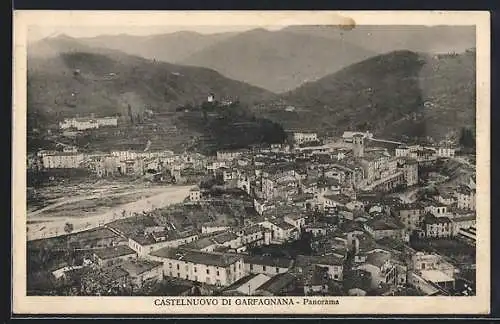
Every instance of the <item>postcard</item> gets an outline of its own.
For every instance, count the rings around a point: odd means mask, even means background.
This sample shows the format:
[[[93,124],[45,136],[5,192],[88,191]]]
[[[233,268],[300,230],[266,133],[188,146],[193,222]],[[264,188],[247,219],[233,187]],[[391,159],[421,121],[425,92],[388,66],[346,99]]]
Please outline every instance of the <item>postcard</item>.
[[[13,81],[13,314],[106,314],[211,315],[232,314],[319,315],[488,314],[490,310],[490,18],[488,12],[410,11],[14,11]]]

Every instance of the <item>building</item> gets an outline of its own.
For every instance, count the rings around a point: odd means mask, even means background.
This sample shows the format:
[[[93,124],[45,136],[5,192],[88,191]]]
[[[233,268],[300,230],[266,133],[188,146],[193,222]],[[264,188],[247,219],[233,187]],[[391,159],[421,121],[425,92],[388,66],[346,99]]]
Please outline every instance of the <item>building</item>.
[[[438,147],[436,151],[437,157],[447,158],[451,158],[455,156],[455,148],[449,147]]]
[[[215,101],[215,95],[212,93],[210,93],[207,97],[207,102],[211,103]]]
[[[476,235],[476,228],[474,225],[473,227],[467,228],[461,228],[458,232],[456,236],[457,238],[462,240],[466,242],[471,245],[475,245],[476,243],[477,238]]]
[[[116,266],[127,272],[129,277],[130,282],[136,287],[142,287],[144,283],[154,281],[161,281],[163,276],[162,269],[163,264],[159,262],[144,260],[128,260]]]
[[[392,262],[390,253],[381,249],[377,249],[367,254],[365,262],[355,268],[355,270],[364,270],[370,273],[371,277],[371,288],[378,288],[381,284],[392,285],[396,284],[397,280],[397,272],[395,264]]]
[[[42,156],[42,162],[43,168],[48,169],[59,169],[80,168],[82,163],[85,159],[84,154],[80,153],[71,153],[59,152]]]
[[[292,259],[282,258],[277,258],[265,256],[260,256],[244,255],[245,273],[248,274],[257,273],[264,274],[270,276],[274,276],[278,274],[288,272],[293,263]]]
[[[457,206],[458,208],[468,210],[475,210],[476,208],[476,190],[472,189],[467,186],[461,186],[456,190]]]
[[[152,252],[149,257],[150,259],[163,263],[163,275],[176,278],[181,278],[186,280],[219,286],[229,286],[245,276],[243,257],[240,255],[220,253],[211,253],[179,249],[165,248]]]
[[[129,247],[125,245],[118,245],[120,246],[109,247],[101,249],[96,249],[93,254],[95,262],[101,267],[106,266],[110,266],[114,264],[120,263],[126,260],[129,260],[137,258],[137,253]]]
[[[169,232],[158,232],[154,233],[148,234],[147,233],[135,235],[129,237],[128,244],[130,248],[137,252],[139,256],[146,256],[153,251],[166,247],[174,248],[187,243],[192,242],[198,239],[198,234],[190,232],[183,233]]]
[[[331,255],[319,256],[314,256],[298,255],[296,259],[295,266],[299,273],[303,273],[312,265],[319,266],[325,268],[327,268],[327,272],[330,279],[337,281],[343,281],[343,267],[345,259],[336,255],[332,254]]]
[[[436,270],[440,271],[444,273],[450,277],[454,277],[458,270],[450,263],[443,259],[443,257],[437,254],[428,254],[421,252],[417,252],[412,255],[412,270],[418,272],[428,270]]]
[[[299,145],[312,142],[317,142],[318,140],[318,138],[317,133],[295,132],[293,134],[293,141],[294,143]]]
[[[290,241],[297,240],[299,237],[299,233],[298,229],[294,226],[284,221],[280,220],[274,220],[266,220],[258,224],[271,231],[271,236],[271,240],[270,238],[271,243],[280,244]]]
[[[248,150],[223,150],[221,151],[217,151],[217,160],[220,161],[230,161],[236,159],[242,155],[243,154],[248,153]]]
[[[468,229],[476,226],[476,215],[474,214],[456,214],[451,217],[451,221],[453,225],[453,235],[457,235],[460,231],[462,229]]]
[[[406,232],[401,224],[394,220],[394,221],[387,219],[371,219],[363,224],[364,229],[376,240],[388,237],[396,239],[406,241],[410,239],[407,237]]]
[[[364,135],[358,134],[356,134],[352,136],[352,144],[353,154],[355,158],[362,158],[364,155]]]
[[[419,181],[418,164],[417,160],[411,159],[407,159],[404,164],[403,167],[403,171],[404,177],[406,184],[406,186],[410,187],[411,186],[417,185]]]
[[[304,294],[305,296],[314,295],[320,295],[327,294],[328,292],[330,277],[329,279],[328,268],[322,267],[314,265],[307,269],[303,276],[303,282]]]
[[[360,135],[364,137],[365,139],[369,139],[373,138],[373,134],[367,131],[365,132],[361,132],[345,131],[342,136],[343,141],[346,143],[352,143],[354,135]]]
[[[453,225],[451,221],[448,217],[437,217],[429,213],[427,213],[424,218],[425,234],[427,238],[447,238],[452,236],[453,232]]]
[[[295,291],[297,286],[297,277],[288,272],[286,273],[279,274],[273,277],[255,290],[255,295],[260,296],[289,296],[291,292]]]
[[[189,196],[189,200],[193,202],[197,202],[201,200],[201,192],[200,188],[196,187],[190,189]]]
[[[405,228],[411,231],[415,230],[421,227],[424,217],[425,213],[423,207],[417,203],[411,204],[405,204],[396,206],[392,209],[392,213],[402,224]]]
[[[222,295],[232,296],[239,295],[246,295],[248,296],[255,295],[256,290],[265,283],[271,279],[271,277],[260,273],[255,273],[247,276],[239,280],[223,290]]]
[[[295,213],[291,214],[288,214],[284,216],[284,221],[289,224],[290,224],[299,230],[300,230],[304,227],[305,223],[305,216],[299,213],[300,214],[296,214]]]

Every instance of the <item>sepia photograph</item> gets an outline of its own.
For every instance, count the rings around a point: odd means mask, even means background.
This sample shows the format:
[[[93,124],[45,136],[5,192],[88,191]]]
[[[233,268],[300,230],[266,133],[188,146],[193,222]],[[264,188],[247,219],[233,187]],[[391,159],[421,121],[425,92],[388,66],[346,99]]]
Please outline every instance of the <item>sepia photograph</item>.
[[[14,305],[24,313],[85,313],[86,303],[90,312],[121,313],[329,313],[488,313],[489,300],[489,15],[481,12],[454,12],[250,13],[201,12],[197,13],[39,12],[15,14],[14,149]]]

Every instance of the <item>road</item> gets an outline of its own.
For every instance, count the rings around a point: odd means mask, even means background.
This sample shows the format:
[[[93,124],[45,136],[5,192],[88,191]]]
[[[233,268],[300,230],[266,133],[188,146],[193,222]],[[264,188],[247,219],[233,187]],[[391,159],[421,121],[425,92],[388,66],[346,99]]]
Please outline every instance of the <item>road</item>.
[[[31,215],[30,221],[41,221],[39,222],[27,225],[27,241],[31,240],[59,236],[65,234],[64,227],[67,222],[73,224],[73,229],[72,233],[91,229],[118,219],[131,216],[135,213],[140,213],[182,202],[187,197],[192,186],[172,186],[168,187],[164,187],[162,191],[155,195],[113,207],[97,215],[77,217],[73,215],[66,217],[44,217]]]

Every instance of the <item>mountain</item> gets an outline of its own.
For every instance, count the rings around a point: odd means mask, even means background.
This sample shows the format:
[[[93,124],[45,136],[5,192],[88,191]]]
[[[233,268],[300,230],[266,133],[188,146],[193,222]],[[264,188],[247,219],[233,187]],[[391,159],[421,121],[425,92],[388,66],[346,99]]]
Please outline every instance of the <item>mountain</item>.
[[[314,82],[309,83],[283,95],[280,103],[282,108],[262,109],[261,114],[269,118],[280,121],[288,128],[310,128],[325,132],[340,134],[343,130],[356,129],[370,129],[380,136],[401,140],[401,136],[414,137],[423,137],[430,136],[436,139],[458,132],[461,127],[475,127],[475,49],[461,54],[437,55],[422,54],[409,51],[397,51],[377,56],[356,64]],[[296,111],[288,112],[283,109],[287,105],[294,105]]]
[[[407,50],[416,52],[437,53],[450,53],[455,52],[460,53],[476,46],[475,26],[436,26],[402,25],[358,25],[351,29],[340,28],[332,25],[302,26],[297,26],[290,26],[283,29],[285,31],[315,37],[322,37],[334,40],[342,40],[362,47],[367,50],[380,54],[386,53],[397,50]]]
[[[77,40],[66,36],[42,41],[28,48],[28,74],[29,92],[31,99],[46,111],[71,114],[87,114],[93,112],[97,114],[110,114],[119,113],[125,97],[135,98],[137,102],[129,102],[135,106],[149,106],[161,111],[173,109],[182,104],[202,102],[211,91],[218,96],[229,96],[245,102],[257,101],[273,95],[267,91],[241,82],[229,79],[210,69],[177,65],[144,59],[117,51],[92,47],[82,44]]]
[[[80,38],[79,41],[90,46],[106,48],[118,50],[129,54],[172,63],[178,63],[190,55],[212,45],[236,35],[230,32],[225,33],[204,34],[188,31],[180,31],[175,33],[144,36],[138,36],[122,34],[120,35],[106,35],[88,38]]]
[[[313,81],[351,64],[375,55],[372,51],[366,50],[360,46],[338,40],[283,31],[270,31],[263,29],[254,29],[226,39],[195,53],[180,62],[184,64],[207,67],[215,70],[230,78],[243,81],[269,90],[278,93],[293,89],[308,81]]]
[[[237,81],[229,79],[211,69],[170,64],[128,55],[118,51],[89,47],[65,36],[42,41],[29,47],[27,83],[28,97],[28,130],[44,129],[65,117],[86,116],[93,114],[97,116],[128,115],[129,106],[134,114],[142,114],[147,108],[158,114],[175,113],[176,107],[188,105],[198,105],[206,101],[208,93],[215,93],[216,98],[227,97],[246,103],[258,102],[276,96],[268,91]],[[157,123],[166,126],[172,126],[173,118],[166,117]],[[133,136],[130,129],[128,135]]]

